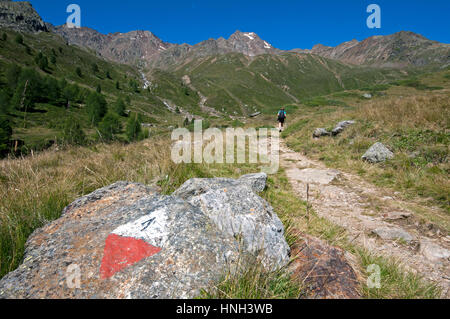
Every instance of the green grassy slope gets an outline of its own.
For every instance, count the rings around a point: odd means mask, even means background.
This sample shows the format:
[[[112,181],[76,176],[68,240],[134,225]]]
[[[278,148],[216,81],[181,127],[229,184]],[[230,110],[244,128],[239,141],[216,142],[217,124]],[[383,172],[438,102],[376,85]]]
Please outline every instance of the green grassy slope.
[[[160,78],[160,82],[151,83],[154,90],[142,88],[143,82],[140,72],[133,67],[104,60],[93,52],[74,46],[67,45],[63,39],[56,35],[49,33],[30,34],[26,33],[21,34],[24,43],[19,43],[15,40],[20,33],[0,28],[0,35],[6,34],[6,40],[0,39],[0,91],[4,91],[11,98],[15,91],[8,88],[7,72],[14,63],[23,69],[31,69],[36,71],[41,79],[54,79],[59,83],[64,80],[71,85],[77,85],[84,97],[90,92],[96,91],[99,86],[110,110],[119,97],[125,100],[126,109],[140,114],[144,123],[155,123],[165,127],[182,122],[183,118],[182,114],[173,114],[163,103],[162,98],[167,97],[183,105],[198,105],[198,98],[194,92],[188,92],[190,96],[185,95],[181,82],[169,76]],[[95,140],[98,136],[96,130],[88,120],[85,104],[85,99],[81,98],[66,109],[63,105],[58,105],[41,101],[36,101],[34,110],[27,112],[12,107],[4,106],[8,109],[7,116],[13,129],[12,139],[24,142],[27,151],[44,149],[61,138],[64,124],[67,118],[73,119],[81,124],[82,128],[91,140]],[[35,59],[41,54],[48,59],[48,67],[41,69]],[[135,81],[138,85],[137,91],[130,85],[130,81]],[[124,129],[128,118],[124,117],[120,119]],[[93,71],[96,64],[97,71]]]
[[[272,114],[281,106],[298,106],[302,104],[318,105],[332,101],[336,106],[341,104],[337,98],[324,100],[321,96],[366,87],[371,87],[379,83],[390,83],[421,71],[415,70],[386,69],[352,66],[336,61],[309,54],[293,53],[284,53],[280,55],[263,55],[251,58],[237,53],[191,59],[166,71],[159,70],[145,71],[151,84],[147,90],[142,88],[143,82],[141,72],[134,67],[115,63],[105,60],[88,50],[66,44],[62,38],[52,33],[23,34],[23,44],[16,42],[17,32],[0,30],[1,34],[7,34],[7,40],[0,40],[0,91],[7,86],[6,73],[11,64],[16,64],[23,68],[31,68],[38,71],[43,78],[53,78],[59,81],[63,79],[69,83],[78,85],[85,95],[99,87],[110,108],[119,97],[125,100],[127,110],[141,114],[143,122],[155,124],[162,129],[181,124],[188,113],[200,116],[217,125],[233,125],[231,117],[246,116],[259,111],[265,114]],[[92,141],[98,137],[96,128],[88,120],[84,98],[67,108],[43,102],[36,103],[34,111],[26,114],[21,110],[13,109],[9,111],[8,116],[13,128],[13,140],[23,141],[29,150],[41,150],[61,138],[64,123],[68,117],[81,123],[81,127]],[[201,94],[207,98],[204,106],[215,109],[222,114],[222,118],[214,118],[207,109],[201,107]],[[42,53],[49,61],[45,71],[39,68],[36,59]],[[192,86],[184,84],[182,77],[189,75]],[[139,90],[134,89],[129,81],[138,82]],[[120,118],[122,128],[126,125],[127,117]],[[413,79],[406,83],[411,86],[418,85]]]
[[[394,69],[379,69],[363,67],[351,66],[335,61],[309,54],[291,53],[285,53],[281,55],[261,55],[252,59],[240,54],[231,54],[194,59],[171,69],[180,78],[188,74],[195,88],[208,98],[207,105],[227,114],[246,115],[259,111],[269,114],[274,112],[280,105],[295,104],[302,100],[317,96],[347,89],[353,89],[370,86],[376,83],[386,83],[402,77],[404,73]]]

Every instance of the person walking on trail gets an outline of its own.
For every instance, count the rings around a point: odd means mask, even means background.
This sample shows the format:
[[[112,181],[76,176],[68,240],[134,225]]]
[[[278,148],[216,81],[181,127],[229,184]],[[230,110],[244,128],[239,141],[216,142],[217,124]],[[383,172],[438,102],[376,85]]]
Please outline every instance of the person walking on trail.
[[[282,132],[284,128],[284,124],[287,116],[284,106],[283,109],[282,107],[278,113],[279,131]]]

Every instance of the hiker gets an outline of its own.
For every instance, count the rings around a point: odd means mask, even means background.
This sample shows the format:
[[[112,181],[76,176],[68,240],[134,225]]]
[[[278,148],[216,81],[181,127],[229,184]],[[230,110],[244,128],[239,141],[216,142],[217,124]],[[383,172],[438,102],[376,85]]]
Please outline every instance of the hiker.
[[[279,130],[281,133],[284,128],[284,123],[287,115],[283,106],[278,113]]]

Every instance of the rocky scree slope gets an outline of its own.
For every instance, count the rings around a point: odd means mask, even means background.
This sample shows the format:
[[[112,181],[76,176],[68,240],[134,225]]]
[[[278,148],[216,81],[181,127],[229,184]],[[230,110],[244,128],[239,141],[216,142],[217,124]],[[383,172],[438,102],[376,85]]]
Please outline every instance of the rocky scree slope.
[[[48,31],[47,26],[29,2],[14,2],[10,0],[0,0],[0,27],[3,27],[13,29],[17,31],[29,32],[33,32]]]
[[[360,42],[356,40],[343,43],[336,47],[331,47],[318,44],[308,51],[303,51],[329,58],[339,60],[346,63],[361,65],[368,65],[388,67],[422,66],[430,64],[448,64],[450,61],[450,44],[441,43],[427,39],[421,35],[411,32],[400,31],[400,32],[386,36],[374,36],[366,39]]]

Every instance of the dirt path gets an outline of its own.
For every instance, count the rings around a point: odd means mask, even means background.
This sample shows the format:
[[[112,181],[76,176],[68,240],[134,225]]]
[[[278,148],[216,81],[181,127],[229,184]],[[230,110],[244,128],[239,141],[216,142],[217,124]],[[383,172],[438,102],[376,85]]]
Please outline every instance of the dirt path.
[[[300,154],[289,149],[282,140],[280,147],[280,165],[285,169],[289,181],[300,198],[306,200],[307,183],[310,185],[309,197],[310,203],[317,214],[347,229],[350,240],[376,254],[394,257],[407,269],[419,273],[424,277],[437,283],[443,290],[443,297],[450,298],[450,237],[431,225],[421,225],[413,212],[406,209],[407,204],[398,199],[395,194],[390,194],[363,180],[358,176],[330,169],[320,162],[312,160]],[[373,234],[375,230],[379,235]]]

